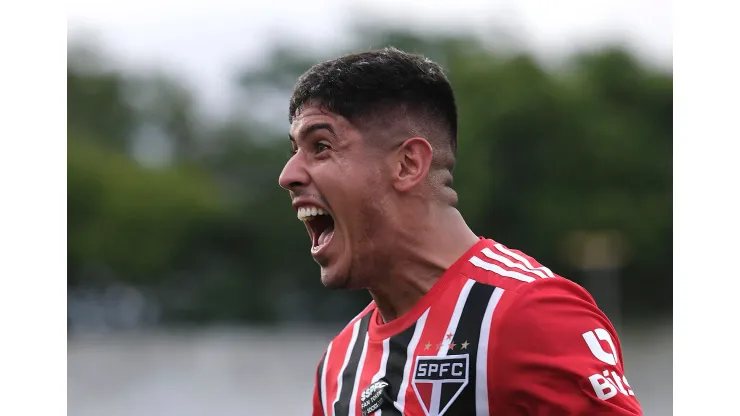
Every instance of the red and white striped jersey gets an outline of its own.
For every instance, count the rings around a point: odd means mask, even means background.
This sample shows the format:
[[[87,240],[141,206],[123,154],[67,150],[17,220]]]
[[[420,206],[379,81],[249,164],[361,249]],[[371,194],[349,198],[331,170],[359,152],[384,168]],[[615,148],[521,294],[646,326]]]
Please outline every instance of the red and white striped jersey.
[[[614,328],[586,291],[571,281],[556,275],[527,255],[488,239],[482,239],[449,268],[426,295],[406,314],[386,324],[382,322],[373,302],[347,325],[330,343],[318,365],[313,407],[313,416],[406,415],[420,416],[465,415],[642,415],[641,408],[625,376],[621,347]]]

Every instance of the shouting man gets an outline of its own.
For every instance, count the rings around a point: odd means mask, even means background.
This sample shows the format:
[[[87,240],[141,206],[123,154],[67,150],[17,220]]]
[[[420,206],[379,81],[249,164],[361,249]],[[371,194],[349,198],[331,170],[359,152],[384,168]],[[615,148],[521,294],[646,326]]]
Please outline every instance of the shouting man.
[[[440,66],[423,57],[390,48],[354,54],[315,65],[299,78],[289,105],[292,154],[278,181],[288,191],[299,220],[305,223],[311,242],[311,254],[320,267],[322,284],[331,289],[367,289],[374,300],[331,341],[318,365],[312,415],[338,416],[361,415],[498,415],[642,415],[641,408],[625,376],[621,346],[613,326],[585,289],[553,272],[525,254],[473,233],[457,209],[457,195],[452,186],[457,144],[457,111],[452,88]]]

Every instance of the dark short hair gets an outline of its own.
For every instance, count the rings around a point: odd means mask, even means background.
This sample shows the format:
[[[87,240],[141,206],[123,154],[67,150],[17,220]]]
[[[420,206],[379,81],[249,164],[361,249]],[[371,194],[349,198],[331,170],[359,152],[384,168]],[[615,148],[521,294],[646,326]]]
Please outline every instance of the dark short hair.
[[[420,117],[425,124],[433,124],[448,141],[453,157],[457,147],[457,110],[452,88],[441,66],[426,57],[401,51],[391,47],[351,54],[317,64],[311,68],[298,79],[290,101],[289,118],[290,123],[306,104],[316,104],[357,124],[361,120],[402,108],[405,114]]]

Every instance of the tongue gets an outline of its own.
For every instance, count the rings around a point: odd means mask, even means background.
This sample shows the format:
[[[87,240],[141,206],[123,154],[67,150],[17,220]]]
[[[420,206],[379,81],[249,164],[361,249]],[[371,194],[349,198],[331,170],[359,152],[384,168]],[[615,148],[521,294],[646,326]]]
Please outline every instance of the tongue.
[[[318,245],[322,245],[327,243],[331,238],[333,235],[333,230],[334,232],[333,226],[329,226],[331,227],[328,227],[322,232],[317,241]]]

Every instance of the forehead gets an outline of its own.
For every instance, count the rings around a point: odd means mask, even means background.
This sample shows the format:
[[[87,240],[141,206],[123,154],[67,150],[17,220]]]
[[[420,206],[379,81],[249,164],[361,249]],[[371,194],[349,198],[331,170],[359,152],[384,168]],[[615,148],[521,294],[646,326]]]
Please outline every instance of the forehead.
[[[349,121],[340,115],[329,111],[318,106],[306,106],[293,119],[290,130],[290,137],[297,140],[311,131],[313,126],[320,125],[328,125],[335,134],[341,138],[346,139],[354,133],[356,133],[356,130]]]

